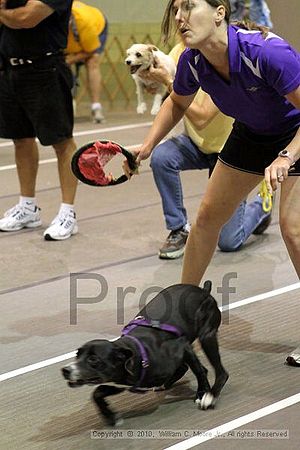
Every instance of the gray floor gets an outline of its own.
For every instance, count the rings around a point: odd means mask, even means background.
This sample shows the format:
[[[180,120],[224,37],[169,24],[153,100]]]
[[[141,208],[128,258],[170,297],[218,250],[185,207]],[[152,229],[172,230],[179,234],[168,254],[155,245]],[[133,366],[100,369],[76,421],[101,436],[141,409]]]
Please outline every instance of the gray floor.
[[[230,298],[231,310],[225,314],[220,333],[221,352],[224,364],[230,373],[230,378],[215,409],[206,412],[197,410],[193,402],[195,380],[189,374],[168,393],[124,394],[110,401],[126,418],[119,430],[123,439],[101,438],[101,430],[109,431],[98,416],[90,399],[91,387],[69,390],[59,373],[70,353],[87,340],[98,337],[112,338],[118,336],[122,325],[136,314],[146,289],[156,290],[179,281],[182,261],[162,261],[157,258],[157,249],[166,236],[159,197],[155,188],[148,162],[144,162],[141,174],[122,186],[111,188],[94,188],[79,184],[76,210],[79,220],[79,234],[64,242],[44,242],[42,232],[56,213],[60,199],[55,160],[51,149],[41,149],[42,163],[39,170],[37,199],[42,210],[43,226],[39,229],[0,234],[1,254],[1,319],[0,334],[1,354],[0,397],[1,449],[139,449],[145,446],[150,449],[163,449],[181,442],[177,449],[190,448],[194,445],[208,449],[246,448],[299,449],[299,382],[300,370],[283,365],[286,354],[299,344],[299,284],[290,290],[275,291],[298,282],[279,235],[277,202],[273,222],[265,235],[251,238],[242,251],[234,254],[216,253],[206,275],[213,283],[213,293],[221,306],[222,297],[218,290],[226,273],[235,272],[237,277],[230,280],[235,289]],[[76,139],[78,146],[98,138],[112,139],[126,146],[138,145],[147,131],[151,117],[125,113],[109,114],[107,124],[98,126],[84,120],[76,124]],[[11,143],[0,140],[1,185],[0,208],[1,213],[15,204],[18,198],[18,186]],[[207,172],[189,172],[182,175],[186,206],[192,220],[206,185]],[[70,324],[71,294],[76,282],[77,296],[91,299],[90,304],[78,304],[77,313],[71,317],[77,324]],[[262,430],[285,430],[282,437],[262,438]],[[213,439],[210,431],[217,427],[227,433]],[[88,273],[87,279],[76,279],[76,273]],[[99,439],[91,439],[91,430],[98,430]],[[92,303],[92,297],[103,296],[100,302]],[[201,350],[197,350],[202,361],[207,364]],[[197,440],[186,440],[194,434],[198,434]],[[245,304],[235,303],[244,299],[251,299]],[[263,298],[251,298],[267,292]],[[62,362],[50,359],[61,356]]]

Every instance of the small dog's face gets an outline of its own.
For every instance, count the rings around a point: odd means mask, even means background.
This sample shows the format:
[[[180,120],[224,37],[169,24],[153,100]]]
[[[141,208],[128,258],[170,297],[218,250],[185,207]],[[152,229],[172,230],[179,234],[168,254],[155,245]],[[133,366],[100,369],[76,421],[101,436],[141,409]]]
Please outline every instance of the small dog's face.
[[[129,66],[131,74],[135,74],[140,70],[144,70],[149,68],[153,63],[154,58],[153,53],[154,50],[158,50],[156,46],[144,44],[133,44],[127,51],[127,56],[124,62]]]
[[[67,380],[70,387],[78,387],[87,384],[95,385],[115,381],[121,368],[125,365],[128,358],[132,357],[132,353],[126,349],[116,348],[113,342],[106,340],[94,340],[89,342],[88,342],[78,349],[75,362],[69,364],[62,368],[62,373],[65,379]]]
[[[95,340],[87,343],[77,350],[76,361],[62,368],[62,372],[65,379],[67,380],[70,387],[77,387],[86,384],[100,384],[111,380],[112,372],[112,366],[113,344],[106,340]]]

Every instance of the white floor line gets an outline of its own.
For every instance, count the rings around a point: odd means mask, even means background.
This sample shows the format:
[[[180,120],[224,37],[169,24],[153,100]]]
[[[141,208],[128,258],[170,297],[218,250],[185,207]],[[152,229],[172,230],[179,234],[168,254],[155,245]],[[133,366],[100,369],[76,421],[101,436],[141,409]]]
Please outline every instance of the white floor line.
[[[233,420],[218,427],[205,431],[202,435],[198,435],[166,448],[163,450],[187,450],[203,443],[209,440],[216,438],[237,428],[254,421],[297,403],[300,402],[300,393],[296,394],[297,395],[292,396],[246,415]],[[224,307],[220,307],[221,311],[231,310],[243,306],[263,300],[272,298],[278,295],[293,291],[300,288],[300,283],[297,283],[262,294],[257,295],[234,303]]]
[[[105,133],[113,131],[120,131],[138,128],[142,128],[147,126],[151,126],[153,122],[143,122],[145,123],[132,124],[117,126],[104,128],[92,129],[80,131],[74,131],[73,135],[74,137],[78,137],[87,135],[91,135],[96,133],[100,134],[101,133]],[[13,142],[9,140],[8,141],[2,142],[0,144],[0,148],[2,147],[6,147],[13,146]]]
[[[294,395],[248,414],[209,430],[205,431],[202,435],[198,435],[188,439],[166,448],[165,450],[187,450],[207,441],[229,432],[237,428],[286,408],[300,402],[300,393]],[[0,375],[0,382],[34,371],[38,369],[52,365],[75,357],[76,351],[71,352],[18,369]],[[245,299],[239,302],[236,302],[226,308],[226,310],[234,309],[246,305],[274,297],[300,288],[300,283],[296,283],[294,284]]]
[[[153,122],[143,122],[145,123],[133,124],[123,125],[111,127],[95,129],[86,130],[80,131],[76,131],[72,134],[76,137],[95,134],[96,133],[105,133],[113,131],[120,131],[132,129],[141,128],[149,126],[151,126]]]
[[[8,372],[0,374],[0,382],[37,370],[41,368],[49,366],[65,360],[73,358],[76,352],[74,351],[36,363]],[[239,302],[236,302],[223,309],[226,310],[230,310],[246,305],[271,298],[272,298],[278,295],[293,291],[293,290],[300,289],[300,282],[294,284],[271,291],[262,294],[247,298]]]
[[[0,382],[3,381],[31,372],[32,372],[41,368],[49,366],[63,361],[69,359],[73,358],[76,354],[76,350],[68,353],[55,357],[36,363],[5,373],[1,375],[0,376]]]
[[[233,430],[244,425],[264,417],[291,406],[299,402],[300,402],[300,393],[294,395],[277,402],[248,414],[240,417],[229,422],[221,425],[212,429],[205,431],[202,435],[198,435],[176,444],[166,448],[163,450],[187,450],[200,444],[212,439],[216,438]]]
[[[223,311],[230,310],[256,302],[267,298],[271,298],[276,296],[279,295],[290,292],[297,289],[300,289],[300,282],[297,282],[297,283],[287,286],[270,291],[266,293],[256,295],[252,297],[247,298],[243,300],[235,302],[229,305],[224,307],[220,307],[220,310]]]

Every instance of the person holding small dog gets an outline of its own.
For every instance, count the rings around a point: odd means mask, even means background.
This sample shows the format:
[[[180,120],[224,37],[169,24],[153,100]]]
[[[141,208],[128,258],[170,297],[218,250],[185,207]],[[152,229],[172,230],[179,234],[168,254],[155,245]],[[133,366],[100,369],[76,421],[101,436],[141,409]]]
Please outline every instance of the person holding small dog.
[[[231,131],[233,119],[222,114],[213,103],[208,95],[199,89],[194,101],[186,111],[184,118],[185,132],[166,141],[155,147],[151,157],[151,166],[155,182],[161,197],[166,226],[170,232],[165,242],[159,250],[159,258],[164,259],[175,259],[183,255],[190,228],[183,202],[182,188],[179,171],[199,169],[197,170],[208,169],[210,174],[217,161],[218,155]],[[225,252],[238,251],[252,234],[260,235],[267,229],[271,222],[272,199],[266,195],[265,183],[262,183],[260,192],[252,202],[243,201],[239,206],[230,220],[222,228],[218,243],[220,250]],[[172,92],[173,78],[162,65],[156,64],[147,71],[143,72],[144,78],[164,83]],[[170,54],[176,63],[185,47],[181,42],[171,50]]]
[[[195,221],[189,234],[185,251],[182,274],[182,282],[198,286],[214,253],[222,226],[228,221],[240,203],[264,177],[270,192],[281,186],[280,207],[280,222],[281,232],[296,273],[300,278],[300,208],[298,207],[300,195],[300,56],[288,43],[265,28],[251,23],[246,23],[238,26],[230,24],[230,0],[169,0],[162,25],[163,33],[167,39],[174,24],[187,48],[180,57],[172,92],[163,104],[138,153],[137,160],[139,162],[149,157],[155,147],[183,116],[200,87],[207,92],[221,111],[235,119],[232,131],[223,148],[208,184]]]
[[[66,62],[70,65],[74,65],[78,75],[80,65],[84,64],[86,68],[88,86],[91,102],[91,111],[94,123],[100,123],[104,121],[103,109],[100,102],[101,82],[100,57],[104,50],[108,31],[108,22],[102,11],[96,8],[79,1],[74,1],[72,7],[72,11],[69,24],[69,28],[68,41],[66,51]]]
[[[44,233],[45,240],[64,240],[76,234],[78,230],[74,206],[77,182],[71,171],[71,159],[76,147],[72,136],[73,130],[72,87],[73,79],[71,71],[64,61],[63,49],[66,48],[68,27],[72,1],[46,0],[1,0],[0,19],[1,24],[0,43],[0,53],[2,61],[0,73],[0,137],[14,140],[15,156],[21,192],[19,203],[8,211],[0,221],[0,230],[9,232],[27,228],[34,228],[41,225],[40,210],[36,204],[35,189],[38,167],[38,148],[35,137],[39,139],[42,145],[52,145],[56,153],[62,197],[62,201],[58,214]]]
[[[231,21],[241,21],[248,17],[249,19],[257,24],[265,26],[271,29],[273,26],[271,18],[270,10],[265,0],[248,0],[248,2],[245,0],[230,0],[231,12]]]

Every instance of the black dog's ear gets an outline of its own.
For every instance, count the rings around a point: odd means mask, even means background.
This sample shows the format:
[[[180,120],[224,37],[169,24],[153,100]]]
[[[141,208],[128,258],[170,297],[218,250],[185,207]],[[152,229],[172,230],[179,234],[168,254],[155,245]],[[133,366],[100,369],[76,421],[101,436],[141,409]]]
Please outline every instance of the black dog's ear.
[[[134,360],[133,353],[130,349],[126,348],[118,348],[114,350],[114,357],[118,359],[120,361],[124,363],[124,367],[127,372],[131,375],[134,375],[132,371],[134,364]]]
[[[204,284],[203,289],[210,294],[212,287],[212,282],[209,280],[205,281]]]

